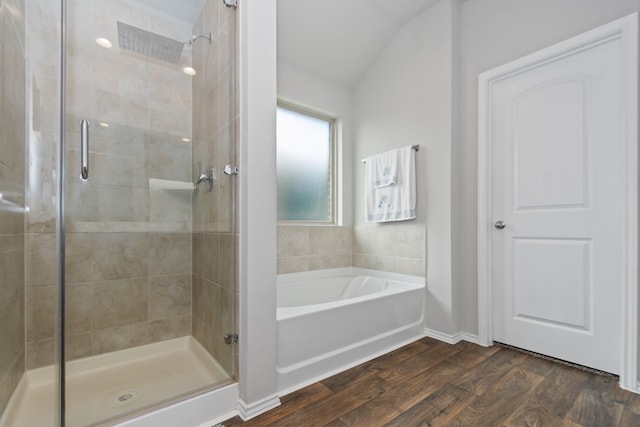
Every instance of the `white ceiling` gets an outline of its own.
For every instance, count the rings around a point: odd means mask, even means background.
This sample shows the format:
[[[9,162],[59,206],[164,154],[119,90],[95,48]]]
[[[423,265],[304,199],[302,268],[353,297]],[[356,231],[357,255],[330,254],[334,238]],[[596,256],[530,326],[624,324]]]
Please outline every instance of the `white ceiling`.
[[[327,81],[346,87],[351,87],[355,84],[377,56],[390,38],[394,34],[409,21],[440,0],[278,0],[278,59]],[[205,0],[132,0],[190,24],[194,22]]]
[[[435,0],[278,0],[278,59],[286,63],[325,80],[346,87],[352,87],[369,67],[391,36],[410,20],[439,1]]]

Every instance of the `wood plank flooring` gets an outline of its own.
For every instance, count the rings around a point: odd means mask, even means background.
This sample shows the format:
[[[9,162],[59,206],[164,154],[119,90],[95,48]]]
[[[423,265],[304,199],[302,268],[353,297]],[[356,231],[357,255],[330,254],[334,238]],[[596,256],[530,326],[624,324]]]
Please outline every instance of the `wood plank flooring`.
[[[640,396],[618,388],[618,378],[611,376],[594,374],[510,349],[496,346],[487,348],[465,342],[452,345],[426,338],[283,397],[281,406],[246,422],[237,417],[223,423],[224,427],[241,426],[302,426],[306,427],[325,426],[339,427],[350,426],[539,426],[587,427],[640,426]]]

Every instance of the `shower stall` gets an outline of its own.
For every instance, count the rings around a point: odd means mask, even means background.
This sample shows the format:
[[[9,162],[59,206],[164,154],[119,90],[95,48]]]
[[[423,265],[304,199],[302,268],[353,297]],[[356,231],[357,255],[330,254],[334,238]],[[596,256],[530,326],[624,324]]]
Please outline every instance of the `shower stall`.
[[[237,382],[237,345],[238,247],[236,187],[238,115],[236,97],[236,8],[228,0],[0,0],[0,426],[69,426],[111,425]]]

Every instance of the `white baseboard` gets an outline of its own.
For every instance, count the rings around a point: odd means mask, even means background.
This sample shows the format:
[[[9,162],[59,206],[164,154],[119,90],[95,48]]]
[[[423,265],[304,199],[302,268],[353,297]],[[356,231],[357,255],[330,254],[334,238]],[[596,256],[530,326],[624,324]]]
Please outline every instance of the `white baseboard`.
[[[470,334],[465,332],[462,332],[458,334],[461,338],[461,340],[462,340],[476,344],[479,344],[479,340],[478,336],[474,334]]]
[[[636,394],[640,394],[640,382],[638,382],[635,384],[636,388],[635,389],[624,387],[620,381],[619,386],[619,387],[623,389]]]
[[[246,421],[270,410],[281,405],[278,395],[274,395],[250,404],[248,404],[241,399],[238,400],[238,413],[241,418]]]
[[[426,336],[445,342],[449,344],[456,344],[462,341],[467,341],[473,343],[478,344],[479,342],[477,335],[470,334],[465,332],[461,332],[454,334],[448,334],[438,331],[427,328],[425,328],[424,332]]]

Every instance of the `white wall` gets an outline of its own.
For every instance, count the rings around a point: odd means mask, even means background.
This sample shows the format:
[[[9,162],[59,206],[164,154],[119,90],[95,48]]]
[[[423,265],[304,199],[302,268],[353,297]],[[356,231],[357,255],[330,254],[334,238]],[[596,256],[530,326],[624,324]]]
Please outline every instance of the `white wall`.
[[[417,154],[417,219],[411,222],[382,225],[378,227],[399,227],[418,224],[426,224],[427,246],[427,327],[445,333],[454,333],[456,329],[453,295],[451,248],[452,216],[451,160],[453,131],[453,88],[455,41],[454,32],[457,0],[443,0],[408,23],[393,37],[354,89],[355,146],[353,167],[355,171],[355,224],[362,224],[364,220],[363,174],[360,159],[387,150],[411,144],[420,144],[420,150]]]
[[[463,123],[461,145],[454,160],[457,186],[453,189],[459,198],[455,226],[459,231],[454,246],[455,265],[459,266],[461,285],[459,296],[461,329],[472,334],[477,334],[477,238],[477,201],[477,77],[480,73],[638,10],[640,6],[639,0],[540,0],[534,1],[516,0],[469,0],[461,5],[461,99]]]
[[[348,226],[352,225],[353,211],[353,189],[352,146],[352,94],[349,89],[325,81],[290,65],[278,59],[277,78],[277,86],[278,96],[282,99],[324,113],[337,119],[336,124],[338,128],[338,148],[339,152],[337,168],[340,172],[337,184],[338,192],[337,196],[338,204],[338,224]]]
[[[276,177],[275,139],[276,99],[276,0],[247,0],[239,5],[239,95],[240,99],[239,202],[239,222],[240,242],[239,277],[240,281],[239,328],[240,349],[239,356],[239,386],[241,415],[246,418],[256,415],[278,404],[276,370]]]
[[[640,9],[639,0],[468,0],[461,5],[460,26],[460,80],[456,82],[455,52],[456,36],[455,3],[445,0],[404,27],[391,41],[354,92],[354,106],[359,126],[354,131],[355,142],[352,163],[355,173],[355,223],[363,223],[360,162],[362,157],[400,145],[419,143],[422,148],[418,156],[419,210],[418,224],[427,224],[429,245],[427,277],[430,287],[436,285],[444,299],[445,315],[441,316],[442,325],[431,327],[454,327],[455,319],[453,295],[458,296],[460,329],[473,334],[477,333],[476,233],[477,75],[481,72]],[[241,398],[250,405],[270,402],[275,390],[275,226],[275,35],[275,0],[249,0],[242,3],[241,44],[241,123],[241,167],[248,168],[241,175],[241,320],[240,386]],[[456,230],[453,257],[454,267],[460,271],[460,289],[451,289],[451,229]],[[462,118],[461,136],[457,140],[455,119],[459,113]],[[456,109],[457,91],[455,83],[459,83],[461,111]]]

